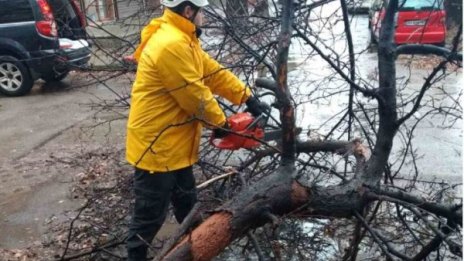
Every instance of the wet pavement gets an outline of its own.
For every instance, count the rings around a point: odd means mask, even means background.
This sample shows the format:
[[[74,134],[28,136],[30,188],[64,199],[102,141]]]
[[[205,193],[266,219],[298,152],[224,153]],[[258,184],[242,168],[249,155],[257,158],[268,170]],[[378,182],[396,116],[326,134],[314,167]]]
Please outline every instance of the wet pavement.
[[[90,104],[100,104],[103,99],[113,99],[117,98],[103,85],[94,83],[89,85],[93,79],[84,74],[76,73],[65,79],[62,83],[46,84],[39,81],[35,85],[30,95],[19,97],[10,97],[0,96],[0,121],[3,125],[0,129],[0,232],[0,248],[21,248],[29,246],[34,242],[40,242],[46,231],[48,221],[52,218],[60,218],[65,211],[72,211],[78,208],[82,202],[70,199],[70,187],[75,176],[81,170],[59,162],[52,157],[70,157],[80,151],[106,145],[113,139],[123,140],[124,132],[124,122],[115,123],[115,128],[122,131],[117,131],[110,137],[87,134],[85,127],[95,123],[95,111]],[[123,93],[129,89],[130,85],[127,80],[121,78],[108,81],[109,86]]]
[[[293,91],[299,93],[295,101],[303,103],[298,107],[297,124],[305,129],[304,134],[308,129],[317,130],[319,137],[324,137],[342,116],[347,107],[348,101],[348,84],[320,57],[310,56],[311,48],[301,42],[292,42],[293,45],[290,52],[290,65],[292,69],[289,78],[289,82],[297,83]],[[414,130],[413,141],[413,148],[417,155],[416,163],[420,175],[419,179],[444,181],[456,183],[462,183],[462,116],[458,105],[457,115],[445,117],[441,115],[430,116],[418,123]],[[395,156],[405,149],[405,141],[404,137],[409,129],[416,124],[417,119],[422,117],[431,109],[430,105],[445,107],[455,105],[455,99],[459,100],[463,90],[462,69],[456,70],[452,69],[446,70],[446,76],[435,83],[427,92],[424,98],[425,107],[420,109],[405,125],[395,139],[391,162],[394,162],[393,169],[401,165],[401,159]],[[356,65],[356,82],[362,86],[373,87],[378,87],[378,63],[375,45],[370,45],[370,33],[368,29],[368,17],[364,15],[351,16],[351,28],[353,37]],[[399,57],[396,63],[398,98],[398,102],[409,100],[416,96],[439,58],[433,58],[422,56],[406,56]],[[342,36],[334,44],[333,50],[338,50],[341,64],[348,63],[348,48],[345,40]],[[324,30],[318,33],[322,38],[340,34],[343,30],[343,24],[339,21],[330,31]],[[416,169],[410,160],[401,169],[399,177],[411,178]],[[357,95],[355,101],[367,108],[376,108],[376,102]],[[360,137],[364,136],[358,125],[353,131],[355,136]],[[407,105],[404,110],[399,110],[400,116],[409,111],[412,105]],[[333,137],[338,137],[343,131],[337,128]],[[323,48],[325,54],[331,54],[330,50]],[[349,75],[348,71],[345,67],[344,72]],[[333,53],[330,57],[335,61]],[[330,8],[325,15],[330,14]],[[369,126],[364,121],[363,126]]]

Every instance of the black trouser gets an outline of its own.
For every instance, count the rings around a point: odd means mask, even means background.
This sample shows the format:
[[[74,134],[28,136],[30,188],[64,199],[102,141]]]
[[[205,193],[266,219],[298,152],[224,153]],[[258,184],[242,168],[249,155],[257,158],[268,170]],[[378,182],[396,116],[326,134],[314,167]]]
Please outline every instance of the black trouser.
[[[196,192],[195,181],[191,165],[190,167],[168,172],[150,174],[149,172],[142,170],[136,169],[134,179],[135,204],[127,241],[129,260],[131,256],[146,256],[147,244],[144,242],[151,243],[156,234],[164,222],[168,211],[169,202],[171,202],[174,208],[174,215],[180,224],[193,207],[196,201]],[[143,237],[143,241],[138,237]]]

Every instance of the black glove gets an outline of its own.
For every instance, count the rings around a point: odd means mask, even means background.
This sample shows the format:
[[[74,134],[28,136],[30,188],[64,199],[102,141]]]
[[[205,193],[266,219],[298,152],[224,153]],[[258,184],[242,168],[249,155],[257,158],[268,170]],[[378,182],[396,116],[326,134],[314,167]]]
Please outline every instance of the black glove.
[[[229,134],[230,133],[226,130],[230,130],[230,128],[227,122],[220,128],[217,128],[213,130],[213,138],[223,138]]]
[[[261,115],[262,113],[266,113],[271,109],[269,105],[265,103],[258,101],[254,96],[251,96],[247,99],[246,104],[248,113],[249,112],[255,117],[257,117]]]

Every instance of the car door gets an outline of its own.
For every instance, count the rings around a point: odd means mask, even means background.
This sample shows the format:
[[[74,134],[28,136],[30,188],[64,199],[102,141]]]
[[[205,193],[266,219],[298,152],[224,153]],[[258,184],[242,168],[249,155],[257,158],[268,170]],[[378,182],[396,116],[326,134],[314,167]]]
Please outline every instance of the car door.
[[[9,45],[17,48],[16,50],[30,51],[36,49],[39,44],[37,36],[35,21],[33,10],[29,0],[17,0],[13,1],[9,0],[0,0],[0,38],[4,45]],[[8,48],[4,46],[2,48]]]

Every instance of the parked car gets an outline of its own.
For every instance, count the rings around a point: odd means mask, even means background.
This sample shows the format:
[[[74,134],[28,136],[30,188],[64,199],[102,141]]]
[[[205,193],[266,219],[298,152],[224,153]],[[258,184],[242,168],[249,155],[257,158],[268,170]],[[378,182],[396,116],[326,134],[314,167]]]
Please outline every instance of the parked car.
[[[64,79],[72,68],[86,66],[90,58],[90,51],[85,32],[85,20],[76,2],[72,0],[0,0],[0,92],[9,96],[16,96],[23,95],[29,92],[35,80],[41,78],[47,81],[58,81]]]
[[[85,15],[83,13],[80,9],[78,0],[47,0],[53,10],[54,17],[57,24],[57,28],[59,37],[64,38],[72,39],[73,40],[86,39],[87,37],[85,29],[86,23]]]
[[[347,1],[347,9],[348,13],[353,14],[368,14],[370,8],[374,0],[351,0]]]
[[[425,44],[434,44],[444,46],[446,34],[446,13],[444,7],[443,0],[400,0],[398,12],[395,17],[396,30],[394,40],[396,44],[408,44],[412,43]],[[371,6],[369,13],[369,26],[371,33],[373,42],[378,42],[381,22],[385,15],[386,6],[388,5],[388,0],[375,0]]]

